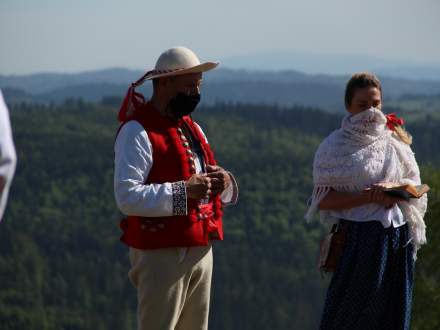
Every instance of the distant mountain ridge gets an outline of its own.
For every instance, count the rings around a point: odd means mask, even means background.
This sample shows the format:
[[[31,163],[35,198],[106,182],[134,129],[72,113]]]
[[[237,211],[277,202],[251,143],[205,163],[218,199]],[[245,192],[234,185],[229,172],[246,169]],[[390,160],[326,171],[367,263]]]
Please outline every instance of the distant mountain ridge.
[[[121,68],[110,68],[108,69],[87,71],[76,73],[42,73],[26,75],[0,75],[0,88],[11,87],[21,89],[32,94],[40,94],[66,87],[87,84],[97,84],[101,83],[117,85],[120,84],[126,84],[136,77],[143,73],[139,70],[133,70]]]
[[[222,63],[229,68],[238,69],[259,70],[263,69],[270,70],[281,70],[292,69],[311,74],[323,73],[333,75],[335,74],[340,75],[348,74],[359,71],[371,71],[384,76],[399,78],[419,80],[440,80],[440,62],[419,62],[406,60],[386,59],[378,57],[365,55],[318,54],[298,51],[285,50],[287,51],[282,51],[260,52],[233,56],[223,59]]]
[[[306,74],[298,71],[290,70],[275,71],[218,69],[206,74],[204,78],[202,99],[205,104],[212,104],[220,102],[276,104],[283,106],[300,105],[320,108],[331,111],[339,111],[343,106],[342,102],[345,83],[349,79],[347,75]],[[0,85],[8,103],[27,102],[61,102],[68,98],[81,98],[87,101],[97,102],[105,97],[114,96],[122,99],[130,83],[136,80],[144,73],[140,70],[132,70],[120,68],[108,69],[83,72],[71,74],[53,73],[47,73],[28,75],[0,76]],[[385,99],[397,99],[405,95],[435,95],[440,94],[440,81],[420,80],[381,77]],[[151,84],[147,83],[139,89],[147,96],[151,93]]]

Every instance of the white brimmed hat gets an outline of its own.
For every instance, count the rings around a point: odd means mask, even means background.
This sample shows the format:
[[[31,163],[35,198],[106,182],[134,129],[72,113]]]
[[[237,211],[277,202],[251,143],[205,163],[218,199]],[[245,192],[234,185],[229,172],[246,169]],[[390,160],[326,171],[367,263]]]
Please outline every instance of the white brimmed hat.
[[[158,59],[154,69],[146,73],[139,79],[130,86],[122,103],[118,116],[119,121],[124,122],[133,115],[134,111],[145,103],[145,99],[143,95],[135,91],[135,88],[143,84],[146,80],[195,73],[202,73],[213,69],[218,66],[219,62],[208,62],[200,63],[200,61],[193,51],[185,47],[174,47],[163,52]]]
[[[195,53],[186,47],[174,47],[163,52],[157,60],[154,70],[148,71],[143,80],[149,80],[157,78],[179,75],[205,72],[213,69],[218,66],[219,62],[208,62],[200,63],[199,59]]]

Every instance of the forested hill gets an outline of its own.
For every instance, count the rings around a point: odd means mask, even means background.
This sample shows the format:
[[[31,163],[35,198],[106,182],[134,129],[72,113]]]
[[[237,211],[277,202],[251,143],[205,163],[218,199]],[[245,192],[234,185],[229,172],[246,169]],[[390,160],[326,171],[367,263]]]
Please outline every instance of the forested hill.
[[[0,226],[0,329],[54,330],[65,329],[121,330],[135,328],[135,291],[127,278],[128,264],[127,248],[119,242],[118,214],[113,197],[113,144],[116,127],[116,107],[108,103],[89,103],[70,101],[58,106],[16,105],[11,108],[12,122],[19,161],[6,216]],[[225,216],[225,241],[214,245],[215,258],[210,329],[218,330],[277,329],[316,329],[327,283],[316,270],[317,245],[324,229],[317,223],[306,224],[303,218],[306,201],[311,191],[311,166],[315,149],[324,136],[339,126],[341,116],[310,108],[280,108],[269,106],[219,104],[198,109],[194,116],[204,129],[221,165],[233,172],[240,184],[240,200],[238,205],[227,209]],[[433,187],[428,218],[430,245],[419,254],[413,329],[439,329],[439,268],[438,258],[440,242],[438,218],[440,210],[438,198],[440,155],[440,121],[435,115],[414,116],[408,127],[415,139],[414,150],[423,167],[424,180]]]

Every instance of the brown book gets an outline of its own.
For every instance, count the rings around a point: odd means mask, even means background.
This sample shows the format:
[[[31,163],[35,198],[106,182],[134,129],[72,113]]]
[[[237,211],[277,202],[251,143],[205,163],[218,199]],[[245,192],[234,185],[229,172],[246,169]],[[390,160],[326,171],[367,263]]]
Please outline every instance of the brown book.
[[[390,196],[402,198],[408,201],[411,198],[419,198],[430,190],[430,188],[427,184],[415,185],[408,184],[404,185],[400,185],[391,187],[384,188],[384,192]]]

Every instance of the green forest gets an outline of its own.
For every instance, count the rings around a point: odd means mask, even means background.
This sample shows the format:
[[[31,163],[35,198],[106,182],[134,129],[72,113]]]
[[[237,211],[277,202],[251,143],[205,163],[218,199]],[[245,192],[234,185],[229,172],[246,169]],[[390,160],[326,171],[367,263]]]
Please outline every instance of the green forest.
[[[128,279],[128,249],[120,242],[119,215],[113,196],[113,144],[118,124],[116,118],[118,102],[109,98],[94,104],[72,98],[58,105],[16,104],[11,107],[11,118],[18,157],[18,165],[6,214],[0,226],[0,330],[107,330],[135,329],[136,294]],[[219,330],[291,329],[310,330],[317,328],[329,276],[322,277],[317,268],[318,243],[325,230],[319,223],[306,223],[303,216],[312,187],[311,171],[314,152],[324,136],[339,127],[342,113],[334,114],[313,108],[224,103],[198,109],[193,116],[204,129],[221,165],[235,174],[240,187],[239,204],[225,211],[225,240],[214,244],[214,266],[210,329]],[[440,181],[440,118],[433,112],[416,112],[393,105],[384,112],[393,111],[408,119],[407,128],[414,138],[413,148],[422,170],[423,181],[431,186],[427,223],[429,244],[421,249],[417,260],[412,328],[417,330],[440,329]]]

